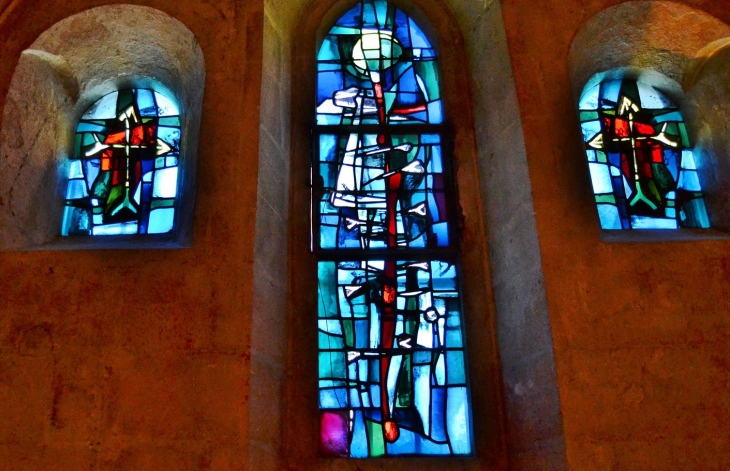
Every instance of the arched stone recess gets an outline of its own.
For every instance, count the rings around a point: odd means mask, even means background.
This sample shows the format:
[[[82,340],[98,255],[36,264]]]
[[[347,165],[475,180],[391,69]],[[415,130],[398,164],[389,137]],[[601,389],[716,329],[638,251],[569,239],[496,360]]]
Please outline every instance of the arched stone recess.
[[[565,449],[545,288],[520,116],[499,2],[396,0],[391,2],[413,17],[439,47],[446,111],[454,128],[456,176],[464,220],[462,247],[468,347],[474,400],[477,458],[464,460],[396,459],[387,462],[394,469],[566,469]],[[316,299],[315,260],[309,253],[309,129],[313,122],[316,51],[324,35],[337,18],[354,4],[356,0],[269,0],[265,2],[264,44],[255,258],[253,332],[251,349],[250,446],[250,469],[328,469],[339,464],[317,458],[318,440],[315,328]],[[383,460],[357,461],[358,469],[381,469]]]
[[[727,46],[730,35],[730,27],[706,13],[683,4],[667,1],[629,1],[602,11],[590,19],[578,33],[571,44],[568,63],[576,111],[583,92],[604,81],[618,79],[629,79],[643,82],[660,91],[673,101],[683,115],[694,154],[711,228],[703,230],[691,229],[669,230],[601,230],[602,239],[608,241],[660,241],[727,238],[730,227],[730,165],[726,140],[724,101],[727,72],[722,61],[727,59]],[[579,208],[595,212],[595,204],[590,205],[581,203]],[[591,185],[586,165],[586,186]]]
[[[691,130],[695,136],[701,182],[707,190],[707,203],[713,227],[726,232],[730,232],[730,134],[726,126],[730,115],[730,37],[710,43],[696,54],[693,69],[685,77],[684,85],[687,92],[687,114],[691,119]]]
[[[0,207],[0,250],[123,248],[173,248],[190,246],[191,242],[197,151],[205,76],[203,54],[192,32],[177,20],[156,9],[130,5],[113,5],[90,9],[61,21],[40,35],[30,47],[22,53],[11,82],[3,114],[3,126],[0,138],[0,197],[5,202]],[[82,236],[60,237],[64,198],[68,175],[68,162],[78,121],[91,104],[104,95],[115,90],[135,87],[152,89],[174,99],[181,110],[181,134],[177,208],[173,231],[167,234],[118,236]]]

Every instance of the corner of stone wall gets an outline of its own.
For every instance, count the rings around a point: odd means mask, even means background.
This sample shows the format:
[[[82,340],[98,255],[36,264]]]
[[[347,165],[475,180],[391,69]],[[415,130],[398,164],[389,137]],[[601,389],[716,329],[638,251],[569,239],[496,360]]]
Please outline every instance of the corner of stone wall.
[[[473,93],[481,191],[487,227],[496,310],[499,347],[507,416],[507,442],[511,470],[563,470],[567,468],[565,444],[549,314],[520,112],[513,76],[500,2],[464,2],[448,1],[462,26],[468,55]]]
[[[264,11],[263,57],[260,124],[259,129],[259,168],[257,192],[257,210],[254,255],[254,291],[251,348],[251,363],[249,413],[249,470],[276,471],[285,468],[282,447],[282,424],[285,406],[283,391],[286,376],[288,325],[288,294],[289,290],[288,267],[289,200],[290,130],[290,39],[279,23],[285,20],[280,12],[267,2]]]

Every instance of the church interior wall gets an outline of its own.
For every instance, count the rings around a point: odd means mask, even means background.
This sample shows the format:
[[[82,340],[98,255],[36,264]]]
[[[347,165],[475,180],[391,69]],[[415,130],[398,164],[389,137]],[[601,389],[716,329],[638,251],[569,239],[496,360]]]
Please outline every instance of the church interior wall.
[[[591,193],[581,134],[571,84],[569,55],[571,45],[591,18],[609,7],[632,2],[559,0],[535,3],[503,2],[503,11],[523,124],[552,329],[569,469],[722,469],[730,460],[726,430],[730,408],[727,391],[728,371],[728,246],[725,240],[614,242],[603,241]],[[730,18],[723,2],[635,2],[634,16],[618,20],[587,42],[594,45],[623,42],[612,35],[626,30],[626,22],[646,32],[647,46],[672,44],[677,53],[664,50],[663,56],[691,63],[697,50],[688,51],[685,33],[711,41],[713,32],[693,30],[708,14],[727,25]],[[725,125],[712,130],[719,139],[727,133]],[[676,30],[667,32],[667,24],[676,24]],[[668,66],[660,56],[650,59]]]
[[[305,1],[203,1],[140,0],[133,3],[155,8],[182,22],[195,36],[205,58],[206,71],[191,248],[175,250],[0,251],[0,468],[11,470],[179,470],[298,469],[288,453],[313,440],[287,435],[288,420],[301,430],[308,422],[292,407],[298,373],[290,368],[295,349],[290,275],[303,260],[281,256],[302,245],[297,229],[308,215],[292,216],[292,189],[307,182],[292,159],[310,146],[289,121],[293,92],[308,94],[294,79],[302,72],[293,56]],[[730,261],[729,242],[721,238],[674,241],[608,241],[599,229],[575,106],[576,85],[600,70],[578,77],[571,75],[570,47],[589,20],[620,0],[402,1],[429,12],[450,11],[449,25],[430,15],[435,31],[457,28],[466,72],[465,123],[461,144],[467,155],[460,183],[469,186],[467,215],[476,221],[475,256],[468,264],[480,276],[478,294],[466,301],[479,310],[478,365],[488,423],[481,423],[481,459],[432,463],[390,462],[397,469],[688,469],[720,469],[730,461],[729,423]],[[722,170],[728,154],[724,107],[730,94],[716,79],[727,76],[727,50],[721,41],[705,51],[686,52],[688,79],[672,77],[688,97],[688,115],[696,124],[691,137]],[[3,108],[19,57],[42,33],[69,16],[110,2],[99,0],[35,3],[23,0],[0,0],[0,104]],[[644,2],[639,24],[665,21],[689,25],[705,14],[730,25],[730,14],[721,2],[688,0],[680,2]],[[375,469],[383,464],[319,460],[322,469]],[[715,101],[714,113],[691,104]],[[321,1],[318,16],[334,2]]]
[[[249,340],[251,323],[253,264],[261,57],[262,5],[258,2],[139,1],[180,21],[195,35],[206,61],[206,81],[198,160],[196,200],[192,248],[180,250],[94,250],[3,252],[0,256],[0,405],[0,468],[8,470],[142,470],[245,469],[248,452]],[[3,108],[13,72],[21,54],[45,31],[68,16],[109,2],[84,0],[38,4],[24,1],[2,2],[0,28],[4,56],[0,69],[0,94]]]

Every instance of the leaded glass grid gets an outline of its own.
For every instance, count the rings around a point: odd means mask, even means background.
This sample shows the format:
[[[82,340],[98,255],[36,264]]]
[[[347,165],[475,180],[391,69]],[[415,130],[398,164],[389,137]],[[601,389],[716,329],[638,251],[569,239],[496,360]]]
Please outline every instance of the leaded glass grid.
[[[82,117],[77,127],[73,155],[69,162],[68,181],[65,197],[66,201],[62,230],[64,236],[79,235],[161,234],[170,232],[174,226],[178,189],[178,172],[180,145],[180,112],[178,106],[162,93],[146,89],[125,89],[107,94],[94,103]]]
[[[457,240],[453,232],[454,194],[435,48],[413,19],[383,0],[363,0],[342,16],[327,34],[318,53],[316,123],[313,134],[312,171],[312,246],[319,256],[318,295],[320,445],[324,456],[359,458],[394,456],[461,456],[473,454],[471,416],[459,278]]]
[[[710,227],[693,151],[681,112],[668,97],[653,87],[640,81],[626,79],[605,81],[586,91],[579,102],[580,117],[593,189],[602,229],[655,229],[706,228]]]

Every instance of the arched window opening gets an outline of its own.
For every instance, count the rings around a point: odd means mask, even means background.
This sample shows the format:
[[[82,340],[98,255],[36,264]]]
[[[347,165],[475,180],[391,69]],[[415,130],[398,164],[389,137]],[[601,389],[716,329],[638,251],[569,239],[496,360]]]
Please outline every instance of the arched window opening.
[[[91,235],[158,234],[170,232],[174,227],[178,179],[178,163],[180,147],[180,112],[178,106],[164,94],[147,89],[126,89],[107,94],[94,103],[83,115],[76,129],[74,152],[69,167],[62,235]]]
[[[342,16],[325,37],[318,54],[317,106],[312,167],[313,248],[319,256],[318,320],[319,344],[319,399],[322,453],[327,456],[359,458],[402,455],[439,456],[468,455],[473,454],[471,418],[458,269],[458,242],[451,219],[455,202],[444,128],[436,52],[426,35],[408,15],[383,0],[363,0]]]
[[[132,5],[107,5],[86,10],[59,21],[41,34],[19,57],[6,97],[0,141],[0,199],[8,203],[0,206],[0,250],[181,248],[191,246],[194,210],[197,152],[205,79],[205,61],[194,34],[184,25],[164,12],[152,8]],[[105,26],[101,28],[79,28],[79,24]],[[104,57],[103,68],[97,58]]]
[[[585,91],[580,100],[580,117],[593,189],[602,229],[657,229],[710,228],[694,156],[682,114],[672,101],[657,89],[641,81],[624,79],[605,81]]]

